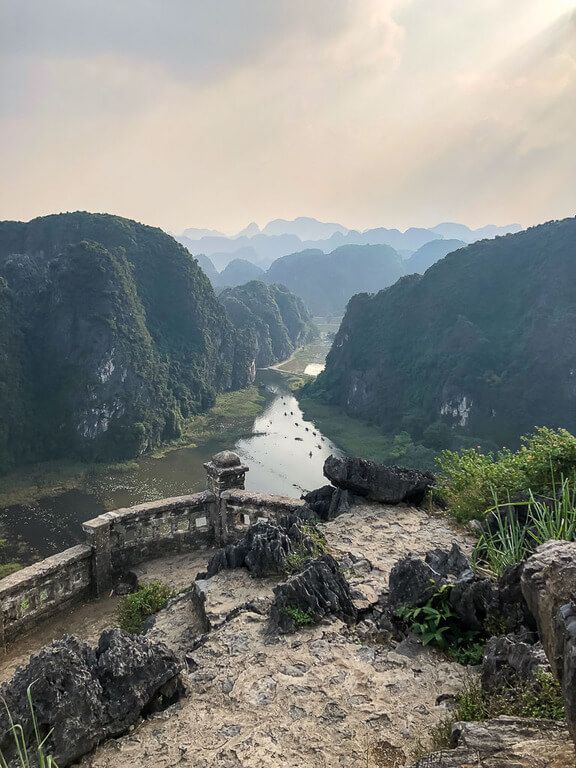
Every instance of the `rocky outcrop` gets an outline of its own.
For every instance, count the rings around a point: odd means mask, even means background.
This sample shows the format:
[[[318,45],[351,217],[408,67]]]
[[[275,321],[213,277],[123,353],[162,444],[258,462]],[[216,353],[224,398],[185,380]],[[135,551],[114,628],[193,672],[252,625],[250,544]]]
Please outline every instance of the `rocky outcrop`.
[[[523,718],[501,717],[482,722],[459,722],[454,725],[452,731],[452,750],[445,750],[423,757],[412,768],[481,768],[544,768],[572,768],[574,764],[574,755],[571,747],[567,743],[568,733],[562,725],[553,721]]]
[[[507,636],[493,637],[486,644],[482,666],[482,689],[487,692],[495,691],[531,679],[537,670],[551,671],[543,649],[540,643],[531,645],[512,635]]]
[[[35,742],[34,725],[28,705],[27,690],[31,684],[35,715],[41,737],[48,736],[47,749],[61,768],[74,762],[105,739],[118,736],[125,732],[143,716],[166,707],[177,700],[183,691],[179,675],[181,666],[172,652],[163,645],[151,642],[146,637],[128,635],[117,629],[103,632],[95,649],[72,635],[47,646],[31,658],[27,666],[18,670],[11,681],[3,685],[0,691],[14,721],[21,724],[29,744]],[[10,762],[13,745],[7,713],[2,709],[0,716],[0,749]]]
[[[302,559],[313,556],[316,552],[318,546],[303,528],[301,520],[294,516],[290,516],[276,524],[269,522],[261,522],[251,526],[239,542],[228,545],[217,552],[208,563],[207,576],[210,577],[225,569],[246,568],[256,577],[277,576],[286,573],[288,557],[296,554]]]
[[[298,628],[307,624],[314,624],[329,616],[335,616],[350,624],[356,620],[356,612],[348,584],[332,555],[323,555],[310,563],[305,569],[274,589],[274,600],[271,607],[270,616],[271,627],[282,633],[294,632]]]
[[[334,487],[330,485],[326,485],[305,494],[301,497],[320,519],[326,521],[331,520],[343,513],[350,511],[351,503],[350,493],[346,490]]]
[[[576,744],[576,602],[576,543],[556,541],[550,541],[538,548],[534,554],[526,561],[522,575],[522,590],[528,605],[536,620],[540,637],[553,671],[561,683],[565,701],[566,715],[571,735]]]
[[[434,477],[431,473],[412,469],[380,464],[361,458],[354,458],[330,456],[326,460],[324,466],[324,474],[331,483],[337,487],[376,501],[389,504],[408,503],[418,505],[424,500],[427,492],[434,483]]]

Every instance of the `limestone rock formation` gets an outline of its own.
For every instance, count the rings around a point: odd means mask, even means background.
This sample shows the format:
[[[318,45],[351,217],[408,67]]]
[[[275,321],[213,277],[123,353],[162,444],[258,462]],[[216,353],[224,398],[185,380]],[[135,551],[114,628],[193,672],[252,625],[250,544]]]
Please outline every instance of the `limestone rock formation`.
[[[296,553],[302,558],[314,556],[317,547],[309,535],[303,530],[301,520],[292,515],[276,524],[269,522],[261,522],[251,526],[239,542],[228,545],[217,552],[208,563],[207,576],[210,577],[223,570],[245,567],[256,577],[277,576],[286,572],[288,556]]]
[[[317,623],[324,617],[335,616],[348,623],[353,623],[356,619],[356,610],[353,603],[349,585],[340,571],[336,562],[331,555],[322,555],[310,563],[306,568],[275,588],[270,614],[271,626],[282,633],[294,632],[298,627],[308,623]]]
[[[553,721],[523,718],[513,718],[505,716],[482,722],[460,722],[453,725],[452,736],[454,749],[436,753],[423,757],[412,768],[571,768],[574,764],[574,752],[568,742],[568,733],[562,725]]]
[[[307,493],[302,496],[303,499],[319,518],[325,521],[331,520],[343,513],[350,511],[351,501],[349,491],[327,485]]]
[[[550,541],[539,547],[536,551],[525,563],[522,576],[522,590],[530,609],[536,620],[540,637],[553,671],[561,683],[565,701],[567,722],[572,736],[576,744],[576,546],[576,542]]]
[[[415,555],[408,555],[397,562],[391,570],[389,582],[389,606],[393,611],[403,607],[412,607],[424,605],[442,586],[450,584],[450,605],[464,628],[472,630],[481,630],[491,609],[498,603],[496,589],[489,579],[478,577],[471,569],[470,562],[455,543],[450,551],[434,550],[427,552],[423,560]]]
[[[74,636],[68,636],[45,647],[31,658],[27,666],[18,670],[11,680],[2,686],[0,693],[6,703],[15,722],[21,723],[29,743],[34,743],[34,727],[28,705],[27,690],[31,684],[36,719],[42,739],[51,731],[47,744],[60,768],[71,764],[104,740],[124,733],[144,715],[164,708],[178,699],[183,690],[179,675],[182,667],[172,652],[163,645],[151,642],[146,637],[127,635],[116,628],[103,633],[95,650]],[[0,749],[10,762],[13,741],[6,712],[0,712]]]
[[[531,678],[538,669],[549,672],[550,668],[544,651],[540,643],[531,645],[512,635],[493,637],[486,644],[482,666],[482,689],[488,692],[495,691]]]
[[[356,458],[330,456],[326,460],[324,466],[324,474],[331,483],[339,488],[344,489],[373,500],[391,504],[408,503],[417,505],[422,503],[427,491],[434,485],[434,477],[431,473],[412,469],[393,466],[388,466],[360,458]]]

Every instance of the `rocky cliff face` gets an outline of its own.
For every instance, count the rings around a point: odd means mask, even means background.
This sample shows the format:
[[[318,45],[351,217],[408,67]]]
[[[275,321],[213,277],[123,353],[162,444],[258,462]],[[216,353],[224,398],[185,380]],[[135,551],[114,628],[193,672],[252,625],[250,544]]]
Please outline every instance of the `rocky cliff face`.
[[[243,285],[224,290],[219,297],[231,322],[242,335],[250,355],[255,358],[257,366],[264,367],[288,358],[296,348],[314,338],[317,333],[311,317],[302,300],[280,285],[269,285],[256,281],[252,281]]]
[[[319,376],[312,390],[318,397],[341,406],[351,415],[367,418],[389,432],[408,430],[416,439],[444,435],[449,443],[454,436],[512,446],[520,435],[539,425],[576,429],[576,344],[574,338],[576,303],[571,287],[576,279],[576,219],[566,219],[488,241],[479,242],[448,256],[429,269],[424,276],[410,275],[375,296],[361,295],[353,297],[327,360],[326,371]]]
[[[106,459],[134,456],[165,439],[177,435],[183,418],[209,407],[216,392],[248,384],[252,357],[231,327],[204,273],[185,249],[160,230],[110,215],[75,213],[44,217],[26,223],[0,222],[0,361],[0,470],[25,461],[63,457]]]

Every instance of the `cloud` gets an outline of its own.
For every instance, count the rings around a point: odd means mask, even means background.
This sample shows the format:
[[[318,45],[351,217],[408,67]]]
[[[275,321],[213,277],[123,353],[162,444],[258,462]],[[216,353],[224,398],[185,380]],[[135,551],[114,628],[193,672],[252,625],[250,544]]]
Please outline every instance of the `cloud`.
[[[526,221],[567,214],[576,201],[566,178],[573,169],[574,77],[573,25],[564,20],[551,26],[550,0],[434,0],[181,0],[18,0],[0,0],[0,145],[4,150],[0,216],[24,218],[54,210],[109,210],[172,229],[195,224],[235,229],[247,220],[311,214],[360,226],[383,224],[402,226],[458,217],[473,224],[514,219]]]

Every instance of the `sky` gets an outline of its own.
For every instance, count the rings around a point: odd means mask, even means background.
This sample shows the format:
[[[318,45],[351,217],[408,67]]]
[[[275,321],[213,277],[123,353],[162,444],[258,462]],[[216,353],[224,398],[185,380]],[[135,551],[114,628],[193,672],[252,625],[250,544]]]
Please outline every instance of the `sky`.
[[[517,222],[524,225],[576,215],[576,0],[48,0],[0,0],[0,219],[27,219],[48,213],[71,210],[108,211],[177,232],[192,225],[234,232],[250,222],[306,215],[356,228],[430,226],[443,221],[459,221],[474,226]]]

